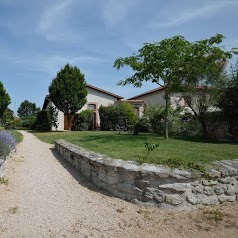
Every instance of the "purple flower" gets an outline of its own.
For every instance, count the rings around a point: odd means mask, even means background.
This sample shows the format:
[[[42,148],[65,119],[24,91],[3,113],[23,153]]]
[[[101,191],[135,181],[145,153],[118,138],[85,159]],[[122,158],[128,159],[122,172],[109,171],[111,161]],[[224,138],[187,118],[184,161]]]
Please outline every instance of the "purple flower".
[[[6,131],[1,131],[0,129],[0,156],[5,156],[9,155],[10,152],[16,148],[16,141],[14,137],[11,133]]]

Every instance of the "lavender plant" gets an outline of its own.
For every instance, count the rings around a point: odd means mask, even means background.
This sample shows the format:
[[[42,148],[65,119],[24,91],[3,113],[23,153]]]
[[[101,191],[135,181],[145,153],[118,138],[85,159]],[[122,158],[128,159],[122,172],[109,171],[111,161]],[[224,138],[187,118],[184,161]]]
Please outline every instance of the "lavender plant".
[[[0,130],[0,156],[5,156],[9,155],[10,152],[16,148],[16,141],[13,135],[9,132]]]

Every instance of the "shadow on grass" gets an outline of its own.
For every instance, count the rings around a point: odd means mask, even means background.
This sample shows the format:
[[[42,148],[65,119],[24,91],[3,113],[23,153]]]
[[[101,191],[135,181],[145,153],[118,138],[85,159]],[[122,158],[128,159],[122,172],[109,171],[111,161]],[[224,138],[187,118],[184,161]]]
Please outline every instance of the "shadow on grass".
[[[235,141],[227,140],[223,140],[211,139],[207,139],[201,136],[200,137],[196,136],[198,137],[186,136],[172,136],[171,139],[179,140],[184,141],[194,142],[198,143],[202,143],[219,144],[224,144],[237,145],[238,143],[233,142]]]
[[[118,142],[118,143],[122,141],[125,142],[125,141],[132,142],[143,142],[152,137],[153,139],[160,140],[164,138],[159,135],[151,134],[142,134],[138,135],[128,134],[118,134],[114,133],[110,134],[95,134],[97,133],[90,135],[82,135],[82,137],[78,137],[71,138],[73,142],[74,140],[86,142],[95,141],[100,141],[100,143],[105,143],[114,141]]]
[[[116,197],[114,196],[108,192],[99,188],[92,183],[88,180],[81,174],[79,170],[78,170],[71,164],[59,154],[55,148],[50,148],[51,151],[54,156],[58,161],[71,175],[80,185],[92,191],[97,192],[110,197]]]

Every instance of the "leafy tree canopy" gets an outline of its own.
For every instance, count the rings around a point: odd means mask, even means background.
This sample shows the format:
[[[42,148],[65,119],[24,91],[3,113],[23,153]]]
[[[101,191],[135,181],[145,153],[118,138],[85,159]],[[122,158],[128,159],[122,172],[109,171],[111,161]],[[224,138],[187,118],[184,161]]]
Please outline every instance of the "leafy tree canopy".
[[[22,102],[19,107],[17,111],[19,117],[21,118],[25,118],[31,116],[36,115],[37,112],[41,110],[40,109],[39,107],[36,107],[36,104],[28,101],[29,100],[26,100]]]
[[[1,81],[0,82],[0,118],[2,117],[9,104],[11,103],[11,100],[9,95],[6,91]]]
[[[71,129],[70,121],[72,116],[73,116],[83,107],[86,102],[87,91],[86,88],[86,84],[84,76],[80,71],[80,69],[75,66],[71,66],[68,64],[66,64],[65,67],[58,72],[57,75],[52,81],[49,87],[50,98],[57,108],[61,111],[66,115],[68,120],[69,130]]]
[[[224,40],[224,35],[218,34],[210,38],[190,43],[182,36],[175,36],[171,38],[165,39],[159,42],[149,43],[144,43],[144,46],[138,50],[138,54],[128,57],[123,58],[121,57],[115,60],[114,67],[118,69],[125,66],[131,67],[135,72],[133,75],[117,83],[120,85],[132,84],[136,87],[141,87],[143,82],[149,81],[165,87],[165,97],[166,101],[165,116],[165,138],[168,138],[168,115],[170,94],[180,89],[180,86],[189,84],[198,85],[198,79],[205,75],[209,75],[213,72],[217,72],[218,65],[232,57],[232,53],[237,53],[237,49],[233,49],[232,51],[224,51],[221,47],[217,46]]]

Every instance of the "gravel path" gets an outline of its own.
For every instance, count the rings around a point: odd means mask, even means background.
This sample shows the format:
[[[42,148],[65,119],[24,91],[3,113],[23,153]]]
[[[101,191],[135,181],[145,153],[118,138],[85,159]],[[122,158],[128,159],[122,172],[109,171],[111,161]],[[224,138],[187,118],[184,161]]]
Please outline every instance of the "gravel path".
[[[210,223],[206,222],[209,218],[203,217],[205,211],[189,212],[170,212],[162,210],[158,208],[150,208],[140,207],[110,196],[104,192],[104,194],[91,184],[81,177],[79,173],[66,162],[59,157],[51,145],[40,141],[30,133],[22,131],[24,138],[23,142],[18,145],[16,153],[9,159],[6,172],[8,181],[8,185],[4,184],[0,184],[0,238],[11,237],[15,238],[20,237],[34,238],[51,237],[155,237],[237,237],[238,224],[233,222],[229,229],[229,234],[224,224],[218,224],[210,219]],[[236,205],[230,205],[225,208],[231,211],[238,208]],[[238,217],[233,217],[237,221]],[[197,224],[196,219],[200,220]]]

